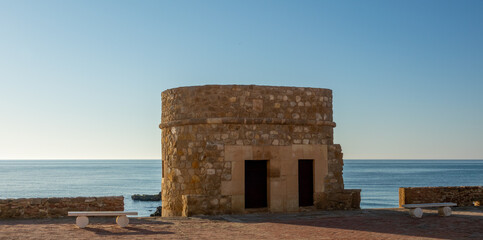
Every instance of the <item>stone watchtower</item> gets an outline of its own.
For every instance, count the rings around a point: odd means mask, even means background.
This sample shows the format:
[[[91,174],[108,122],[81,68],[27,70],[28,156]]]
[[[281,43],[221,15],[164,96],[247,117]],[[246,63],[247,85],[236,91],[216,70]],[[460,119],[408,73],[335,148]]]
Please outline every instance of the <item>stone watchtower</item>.
[[[162,216],[189,216],[199,214],[220,214],[243,213],[260,211],[279,212],[293,212],[314,209],[358,209],[360,201],[360,190],[345,190],[342,175],[343,161],[341,147],[333,142],[332,91],[327,89],[245,85],[208,85],[206,86],[183,87],[167,90],[162,93],[162,117],[160,126],[162,133]]]

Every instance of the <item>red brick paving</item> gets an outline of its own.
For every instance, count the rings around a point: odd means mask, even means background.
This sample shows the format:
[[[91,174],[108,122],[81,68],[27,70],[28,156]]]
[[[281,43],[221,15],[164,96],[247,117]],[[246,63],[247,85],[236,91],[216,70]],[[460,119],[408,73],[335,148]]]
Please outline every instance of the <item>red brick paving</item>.
[[[410,217],[406,210],[396,209],[385,209],[356,211],[316,212],[289,214],[256,214],[231,216],[192,218],[132,218],[129,227],[123,229],[116,226],[114,218],[90,218],[91,222],[86,229],[79,229],[74,224],[75,218],[23,220],[0,220],[0,239],[251,239],[396,239],[483,239],[483,208],[457,208],[450,217],[438,217],[435,210],[425,210],[422,219],[414,219]]]

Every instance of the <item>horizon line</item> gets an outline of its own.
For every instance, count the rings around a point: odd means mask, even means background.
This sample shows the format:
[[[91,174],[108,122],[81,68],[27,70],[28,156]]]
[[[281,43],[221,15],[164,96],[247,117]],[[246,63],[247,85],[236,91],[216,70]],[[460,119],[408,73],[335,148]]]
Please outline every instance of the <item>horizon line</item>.
[[[52,159],[0,159],[0,161],[55,161],[60,161],[64,160],[69,161],[73,161],[78,160],[82,161],[86,160],[87,161],[97,160],[118,161],[122,161],[143,160],[161,160],[163,159],[153,158],[138,158],[140,159],[134,158],[122,158],[118,159],[114,158],[103,159],[97,158],[84,158],[80,159],[74,158],[56,158]],[[388,159],[382,158],[348,158],[342,160],[374,160],[378,161],[387,160],[445,160],[443,161],[450,160],[483,160],[483,158],[479,159],[475,158],[468,159],[464,158],[459,159],[447,158],[443,159],[433,158],[410,158],[412,159],[404,158],[386,158]]]

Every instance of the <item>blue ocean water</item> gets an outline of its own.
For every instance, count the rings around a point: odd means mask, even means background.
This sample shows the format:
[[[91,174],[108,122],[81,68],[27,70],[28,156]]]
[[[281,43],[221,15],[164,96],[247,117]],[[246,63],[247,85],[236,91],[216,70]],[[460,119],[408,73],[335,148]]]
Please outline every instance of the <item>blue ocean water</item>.
[[[0,165],[0,198],[22,198],[45,197],[66,197],[89,196],[124,196],[125,211],[138,211],[139,216],[149,216],[162,202],[144,202],[131,200],[131,194],[158,194],[161,189],[161,160],[1,160]]]
[[[161,160],[156,160],[2,160],[0,164],[0,198],[62,197],[91,196],[116,196],[123,195],[125,199],[125,211],[138,211],[141,216],[149,216],[161,202],[148,202],[132,201],[130,197],[133,194],[157,194],[161,188]],[[353,188],[362,189],[361,195],[362,199],[361,208],[381,208],[398,206],[398,187],[430,186],[483,186],[483,160],[345,160],[344,171],[345,188],[349,189]]]
[[[344,167],[343,176],[346,189],[362,189],[361,194],[361,208],[379,208],[398,207],[399,196],[398,195],[399,187],[415,187],[438,186],[483,186],[483,160],[344,160]]]

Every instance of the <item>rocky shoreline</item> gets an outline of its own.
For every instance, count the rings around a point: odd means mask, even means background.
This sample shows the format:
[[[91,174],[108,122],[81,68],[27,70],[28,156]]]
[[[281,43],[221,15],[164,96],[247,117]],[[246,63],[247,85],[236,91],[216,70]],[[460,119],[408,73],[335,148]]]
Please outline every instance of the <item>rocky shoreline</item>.
[[[159,194],[150,195],[148,194],[135,194],[131,196],[132,201],[133,200],[140,201],[161,201],[161,192],[159,192]]]
[[[161,192],[159,192],[159,194],[152,195],[146,194],[135,194],[131,196],[131,199],[137,201],[161,201]],[[155,212],[149,216],[153,217],[156,216],[161,216],[162,210],[162,206],[158,206],[160,207],[157,207]]]
[[[162,214],[162,206],[158,206],[160,207],[157,207],[155,212],[149,216],[152,216],[150,217],[161,216]]]

